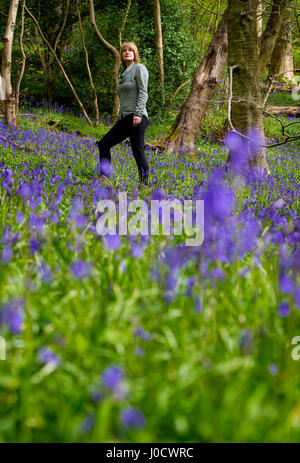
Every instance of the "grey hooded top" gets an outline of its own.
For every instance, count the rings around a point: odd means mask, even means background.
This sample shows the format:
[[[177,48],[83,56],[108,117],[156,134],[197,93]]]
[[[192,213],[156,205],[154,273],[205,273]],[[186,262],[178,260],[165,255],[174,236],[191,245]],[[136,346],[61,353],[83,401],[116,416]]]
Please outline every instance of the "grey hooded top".
[[[117,88],[117,92],[120,98],[120,105],[118,117],[118,120],[132,113],[139,117],[145,116],[149,117],[146,109],[146,103],[148,99],[147,87],[148,83],[148,76],[149,76],[147,68],[143,64],[134,62],[120,73]]]

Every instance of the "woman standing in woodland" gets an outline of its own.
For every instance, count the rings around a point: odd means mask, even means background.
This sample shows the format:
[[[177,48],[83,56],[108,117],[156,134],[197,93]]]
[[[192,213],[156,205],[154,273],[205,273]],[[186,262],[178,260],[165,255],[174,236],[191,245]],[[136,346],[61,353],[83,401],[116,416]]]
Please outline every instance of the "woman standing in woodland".
[[[100,163],[100,181],[107,184],[111,175],[111,159],[110,148],[129,137],[133,155],[137,164],[140,182],[143,185],[149,186],[149,165],[144,153],[144,142],[145,130],[149,124],[146,104],[148,97],[147,89],[148,81],[148,69],[141,63],[136,45],[132,42],[126,42],[122,44],[120,52],[123,66],[123,70],[119,76],[117,91],[120,98],[120,105],[117,122],[98,143]]]

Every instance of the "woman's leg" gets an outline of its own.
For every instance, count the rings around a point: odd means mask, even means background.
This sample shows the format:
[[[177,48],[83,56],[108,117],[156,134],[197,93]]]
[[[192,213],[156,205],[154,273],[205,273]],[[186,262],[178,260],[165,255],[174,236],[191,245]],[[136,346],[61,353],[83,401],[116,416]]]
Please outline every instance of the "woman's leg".
[[[111,172],[111,159],[110,148],[119,143],[125,139],[129,136],[131,127],[129,123],[131,114],[123,119],[117,121],[115,125],[109,130],[103,138],[99,140],[97,144],[99,149],[100,175],[104,175],[110,178]]]
[[[134,126],[130,135],[130,139],[132,150],[133,155],[137,164],[139,175],[140,181],[147,183],[148,178],[149,174],[149,165],[145,155],[144,146],[144,141],[145,131],[149,123],[148,118],[142,115],[142,120],[140,124],[135,127]]]

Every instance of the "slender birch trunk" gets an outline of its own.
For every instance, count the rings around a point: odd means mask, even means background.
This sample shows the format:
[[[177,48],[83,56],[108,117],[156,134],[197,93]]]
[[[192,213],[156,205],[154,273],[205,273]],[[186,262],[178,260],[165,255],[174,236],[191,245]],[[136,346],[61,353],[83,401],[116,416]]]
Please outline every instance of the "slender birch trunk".
[[[15,96],[15,95],[11,82],[12,51],[13,38],[19,2],[19,0],[11,0],[7,21],[4,37],[4,45],[2,59],[2,75],[4,79],[5,83],[5,90],[6,98],[4,101],[4,117],[7,122],[12,125],[16,124]]]
[[[158,58],[159,75],[160,81],[160,88],[163,106],[165,105],[165,101],[164,78],[164,70],[163,51],[162,28],[161,21],[161,17],[160,0],[154,0],[153,4],[154,8],[155,35],[156,39],[156,47]]]
[[[15,88],[15,109],[16,119],[18,115],[19,104],[19,101],[20,87],[22,79],[24,74],[25,68],[26,56],[24,50],[23,44],[24,26],[24,18],[25,0],[22,0],[21,21],[21,30],[19,40],[19,44],[22,56],[22,63],[20,72],[18,76]]]

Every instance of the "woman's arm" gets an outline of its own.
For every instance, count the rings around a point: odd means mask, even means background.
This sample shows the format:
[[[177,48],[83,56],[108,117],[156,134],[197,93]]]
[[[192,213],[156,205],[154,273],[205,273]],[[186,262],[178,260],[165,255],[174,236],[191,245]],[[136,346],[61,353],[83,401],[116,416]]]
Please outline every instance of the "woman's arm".
[[[138,68],[136,72],[135,77],[137,83],[138,91],[138,95],[136,108],[134,114],[134,115],[139,117],[141,118],[145,111],[146,101],[147,103],[148,97],[147,87],[148,85],[148,76],[149,76],[147,68],[143,64],[139,63]]]

